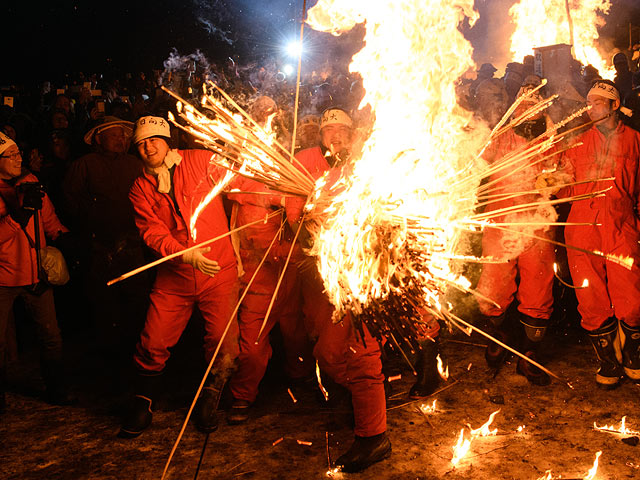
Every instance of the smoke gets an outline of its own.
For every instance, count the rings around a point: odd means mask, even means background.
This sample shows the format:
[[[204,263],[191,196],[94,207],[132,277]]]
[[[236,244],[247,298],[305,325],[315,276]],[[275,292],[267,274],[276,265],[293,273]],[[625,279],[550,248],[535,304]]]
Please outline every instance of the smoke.
[[[207,71],[210,70],[210,65],[208,60],[200,50],[188,55],[180,55],[175,47],[173,48],[168,57],[163,63],[165,73],[179,71],[187,71],[191,69],[195,66],[199,66],[203,70]]]
[[[208,34],[232,46],[235,40],[232,37],[232,26],[235,20],[231,14],[231,10],[224,0],[192,0],[194,8],[194,16]]]
[[[233,42],[229,36],[230,32],[225,32],[227,31],[222,30],[216,26],[209,20],[203,17],[197,17],[197,20],[204,26],[206,31],[212,36],[216,36],[223,41],[232,46]]]

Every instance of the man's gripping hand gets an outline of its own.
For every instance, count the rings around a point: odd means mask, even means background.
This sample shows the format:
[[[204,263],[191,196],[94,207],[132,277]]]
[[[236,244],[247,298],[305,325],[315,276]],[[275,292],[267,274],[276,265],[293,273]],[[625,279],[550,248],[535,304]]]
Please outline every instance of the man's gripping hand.
[[[191,265],[196,269],[206,275],[213,276],[219,272],[222,269],[216,261],[209,259],[204,256],[204,253],[208,253],[211,249],[209,246],[204,248],[199,248],[186,252],[182,256],[182,262]]]

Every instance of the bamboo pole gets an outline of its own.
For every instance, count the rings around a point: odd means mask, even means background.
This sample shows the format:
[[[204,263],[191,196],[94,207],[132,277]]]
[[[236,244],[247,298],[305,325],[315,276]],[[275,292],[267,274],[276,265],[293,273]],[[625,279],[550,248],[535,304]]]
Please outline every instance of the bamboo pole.
[[[229,231],[212,239],[207,240],[191,247],[186,248],[180,251],[161,258],[155,261],[135,269],[107,282],[107,286],[110,286],[153,267],[191,251],[200,248],[244,229],[250,226],[263,222],[267,219],[281,213],[283,209],[282,208],[275,211],[261,219],[255,221]]]

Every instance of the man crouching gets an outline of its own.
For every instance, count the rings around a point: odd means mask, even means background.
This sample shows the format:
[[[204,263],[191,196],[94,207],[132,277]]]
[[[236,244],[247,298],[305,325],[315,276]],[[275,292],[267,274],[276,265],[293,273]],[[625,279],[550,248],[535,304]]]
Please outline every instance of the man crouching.
[[[130,410],[124,419],[119,436],[125,438],[136,437],[151,424],[154,399],[159,380],[170,354],[169,349],[177,343],[191,316],[195,305],[201,310],[205,328],[204,347],[206,360],[210,361],[228,323],[231,323],[197,406],[195,420],[198,429],[207,433],[217,430],[218,422],[216,411],[223,387],[232,370],[238,351],[238,329],[235,317],[231,318],[238,296],[238,286],[236,260],[230,239],[226,237],[208,247],[192,250],[173,260],[165,262],[158,267],[156,279],[150,297],[150,304],[144,328],[139,339],[134,356],[137,374],[134,396]],[[213,153],[203,150],[174,150],[169,147],[170,128],[166,119],[148,116],[139,119],[136,123],[133,140],[144,166],[144,172],[133,184],[129,195],[134,207],[136,224],[145,243],[159,256],[166,256],[183,250],[196,244],[188,227],[197,207],[224,174],[224,170],[210,162]],[[228,232],[228,222],[221,198],[217,195],[200,213],[197,223],[198,237],[204,241]]]

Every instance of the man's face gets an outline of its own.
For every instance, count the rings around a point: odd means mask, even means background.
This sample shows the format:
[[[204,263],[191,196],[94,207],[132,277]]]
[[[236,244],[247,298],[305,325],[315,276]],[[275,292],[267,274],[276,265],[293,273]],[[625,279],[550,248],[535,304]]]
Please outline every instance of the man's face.
[[[170,149],[166,141],[160,137],[150,137],[137,143],[136,147],[140,157],[146,166],[150,168],[157,168],[162,164],[166,155]]]
[[[106,153],[116,153],[120,154],[125,153],[128,149],[128,138],[123,127],[118,125],[116,125],[100,132],[100,133],[96,135],[96,142]]]
[[[319,139],[319,126],[316,124],[306,124],[300,128],[299,133],[299,141],[301,148],[306,148],[314,146],[317,146]]]
[[[344,149],[349,150],[351,146],[352,132],[350,127],[340,124],[331,124],[322,128],[320,132],[322,145],[334,154]]]
[[[17,145],[13,145],[0,154],[0,179],[10,179],[19,176],[21,172],[21,168],[22,158]]]
[[[617,108],[617,102],[599,95],[592,94],[587,97],[587,104],[592,107],[588,112],[590,119],[598,124],[604,123],[608,119],[610,114]]]

